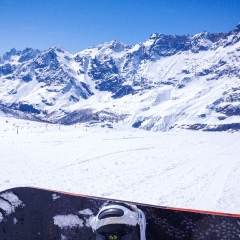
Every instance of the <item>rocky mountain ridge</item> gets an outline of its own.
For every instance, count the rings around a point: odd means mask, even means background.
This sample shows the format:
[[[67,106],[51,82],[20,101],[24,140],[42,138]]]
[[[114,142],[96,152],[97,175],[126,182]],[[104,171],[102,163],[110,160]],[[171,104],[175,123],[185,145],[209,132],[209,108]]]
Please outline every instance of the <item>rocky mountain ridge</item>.
[[[100,122],[119,121],[136,127],[154,131],[165,131],[176,128],[216,130],[240,129],[240,24],[227,33],[212,33],[204,32],[194,35],[174,36],[154,33],[144,42],[129,46],[118,41],[100,44],[75,54],[68,52],[60,47],[54,47],[44,51],[27,48],[21,52],[14,49],[0,57],[0,111],[11,116],[41,121],[67,124],[96,121]]]

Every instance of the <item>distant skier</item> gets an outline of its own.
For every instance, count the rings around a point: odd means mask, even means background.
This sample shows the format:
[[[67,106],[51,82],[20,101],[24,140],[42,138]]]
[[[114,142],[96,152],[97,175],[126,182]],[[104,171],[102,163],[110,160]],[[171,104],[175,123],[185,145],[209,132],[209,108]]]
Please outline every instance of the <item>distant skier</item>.
[[[117,202],[111,202],[102,208],[99,212],[96,217],[94,217],[90,220],[90,224],[92,228],[96,235],[96,240],[146,240],[145,232],[146,230],[146,221],[145,214],[139,209],[135,205],[125,204]]]

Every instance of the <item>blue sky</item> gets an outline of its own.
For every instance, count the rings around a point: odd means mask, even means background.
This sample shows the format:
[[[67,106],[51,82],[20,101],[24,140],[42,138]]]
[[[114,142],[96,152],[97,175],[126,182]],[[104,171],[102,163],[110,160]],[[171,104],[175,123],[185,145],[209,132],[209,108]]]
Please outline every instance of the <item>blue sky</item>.
[[[240,23],[240,0],[143,0],[0,0],[0,57],[12,48],[20,50],[30,47],[45,50],[54,46],[61,46],[65,49],[71,52],[78,52],[90,46],[97,45],[103,42],[114,40],[119,40],[127,44],[134,44],[144,41],[149,38],[152,33],[159,33],[177,35],[189,34],[192,35],[203,31],[214,32],[227,32],[233,29],[236,25]]]

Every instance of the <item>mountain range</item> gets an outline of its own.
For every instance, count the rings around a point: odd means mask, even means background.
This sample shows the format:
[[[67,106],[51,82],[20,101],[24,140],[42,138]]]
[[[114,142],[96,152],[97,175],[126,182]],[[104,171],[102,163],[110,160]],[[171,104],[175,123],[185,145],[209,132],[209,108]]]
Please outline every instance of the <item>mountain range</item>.
[[[103,123],[119,122],[138,128],[154,131],[167,131],[173,129],[189,129],[209,131],[240,130],[240,24],[227,33],[213,33],[203,32],[193,36],[187,35],[179,36],[175,35],[153,34],[146,41],[131,45],[127,45],[119,41],[113,41],[94,46],[77,53],[71,53],[60,47],[53,47],[44,51],[28,48],[22,51],[13,49],[0,57],[0,115],[6,115],[18,118],[47,122],[48,123],[73,124],[81,122],[92,123]]]

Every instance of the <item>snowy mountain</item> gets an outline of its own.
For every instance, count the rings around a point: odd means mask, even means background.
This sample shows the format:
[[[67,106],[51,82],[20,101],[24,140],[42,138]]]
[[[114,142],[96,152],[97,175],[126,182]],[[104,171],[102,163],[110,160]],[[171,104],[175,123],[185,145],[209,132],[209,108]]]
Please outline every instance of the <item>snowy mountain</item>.
[[[13,49],[0,57],[0,112],[15,117],[55,123],[70,124],[78,122],[120,122],[139,128],[155,131],[166,131],[174,128],[197,129],[216,131],[232,129],[240,129],[240,24],[234,29],[226,33],[213,33],[203,32],[195,35],[173,36],[161,34],[152,34],[149,39],[144,42],[129,46],[118,41],[114,41],[89,48],[76,54],[70,53],[59,47],[54,47],[42,52],[30,48],[20,51]]]

